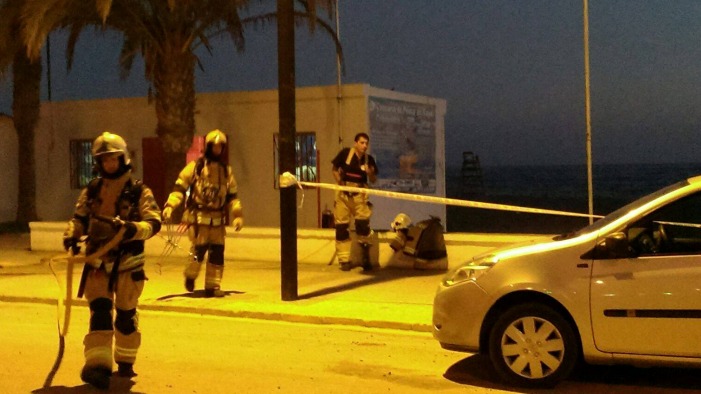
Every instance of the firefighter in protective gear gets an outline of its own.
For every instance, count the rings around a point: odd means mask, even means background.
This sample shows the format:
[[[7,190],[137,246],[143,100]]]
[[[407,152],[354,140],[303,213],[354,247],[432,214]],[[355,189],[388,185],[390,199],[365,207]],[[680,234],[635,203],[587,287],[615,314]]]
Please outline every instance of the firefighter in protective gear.
[[[222,153],[226,148],[227,136],[219,130],[213,130],[206,135],[205,140],[206,147],[203,157],[188,163],[180,173],[173,189],[169,196],[163,212],[163,220],[171,221],[172,210],[185,202],[185,210],[182,221],[188,225],[188,235],[191,242],[193,260],[189,262],[184,271],[186,291],[194,292],[195,281],[199,274],[202,265],[207,254],[205,274],[205,297],[223,297],[226,293],[220,289],[224,269],[225,229],[228,219],[235,231],[240,231],[243,226],[243,217],[241,203],[237,196],[238,188],[231,166],[222,162]]]
[[[371,237],[370,218],[372,213],[367,194],[342,191],[336,191],[335,196],[334,212],[336,235],[336,251],[340,269],[346,271],[359,264],[350,261],[351,249],[351,238],[349,229],[352,218],[355,222],[355,228],[359,243],[367,248],[371,243]],[[367,153],[369,145],[369,136],[365,133],[357,133],[354,139],[355,143],[352,148],[343,148],[332,161],[332,171],[336,182],[340,185],[367,188],[369,182],[375,182],[378,169],[374,158]],[[366,264],[362,269],[371,270],[372,266]]]
[[[94,254],[103,246],[111,241],[124,226],[121,241],[106,253],[85,264],[79,288],[79,297],[84,295],[90,307],[90,321],[89,330],[83,341],[84,345],[85,364],[81,373],[82,380],[101,389],[108,389],[114,360],[118,366],[118,374],[127,377],[135,376],[133,366],[141,341],[141,334],[138,326],[137,305],[146,280],[144,269],[144,241],[155,235],[161,229],[161,212],[150,189],[132,176],[129,154],[124,138],[110,132],[104,132],[93,142],[92,153],[98,174],[79,195],[73,216],[64,234],[64,246],[66,250],[77,245],[82,236],[86,236],[86,255]]]

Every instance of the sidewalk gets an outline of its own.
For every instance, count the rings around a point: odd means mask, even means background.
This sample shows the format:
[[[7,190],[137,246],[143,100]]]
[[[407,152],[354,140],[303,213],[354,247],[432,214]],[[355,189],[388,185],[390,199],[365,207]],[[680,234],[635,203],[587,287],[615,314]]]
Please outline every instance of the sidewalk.
[[[430,332],[433,295],[445,272],[392,268],[385,268],[365,273],[359,267],[347,272],[340,271],[337,265],[298,264],[298,301],[281,301],[281,289],[280,264],[272,262],[226,260],[222,289],[228,293],[224,298],[203,298],[204,271],[197,280],[195,293],[185,292],[182,271],[187,259],[176,252],[167,258],[148,257],[146,271],[149,279],[140,301],[140,309],[233,317],[252,318],[318,324],[334,324]],[[29,252],[29,234],[0,234],[0,302],[34,302],[55,305],[60,294],[65,294],[66,261],[55,260],[50,264],[52,257],[61,256],[62,252]],[[83,265],[75,267],[72,281],[74,298]],[[85,307],[87,303],[82,299],[73,301],[74,306]],[[482,252],[483,248],[475,247],[475,252]]]

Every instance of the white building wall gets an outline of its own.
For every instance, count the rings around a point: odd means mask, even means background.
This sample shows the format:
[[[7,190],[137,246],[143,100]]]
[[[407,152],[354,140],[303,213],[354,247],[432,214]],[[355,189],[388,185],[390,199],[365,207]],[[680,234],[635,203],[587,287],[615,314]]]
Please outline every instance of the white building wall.
[[[71,217],[74,205],[80,190],[70,188],[70,151],[69,140],[74,139],[94,139],[104,131],[109,130],[121,135],[127,142],[135,169],[136,178],[142,177],[141,162],[141,137],[154,136],[156,120],[154,107],[148,105],[146,98],[124,98],[124,99],[90,100],[55,102],[46,102],[42,104],[40,121],[36,133],[37,195],[37,214],[41,221],[66,220]]]
[[[93,139],[103,131],[110,130],[123,136],[129,145],[138,178],[142,177],[141,138],[155,136],[156,117],[154,108],[143,97],[131,98],[43,103],[37,133],[37,209],[40,219],[46,221],[63,221],[69,218],[79,191],[70,189],[69,160],[69,140],[74,139]],[[246,226],[277,227],[280,221],[279,192],[274,186],[273,134],[279,131],[277,90],[197,94],[196,135],[203,135],[216,127],[229,135],[229,158],[239,185],[239,196],[243,202]],[[296,95],[297,132],[309,131],[316,132],[319,161],[320,182],[334,183],[330,161],[342,147],[352,145],[354,135],[359,132],[369,132],[372,152],[372,135],[369,131],[368,96],[379,97],[436,105],[436,195],[445,196],[444,131],[445,100],[407,94],[371,87],[365,84],[343,85],[341,107],[339,112],[336,86],[298,88]],[[373,228],[386,229],[396,213],[405,212],[417,221],[430,215],[440,217],[445,224],[445,205],[423,204],[372,197],[375,205],[372,223]],[[333,192],[328,190],[305,189],[302,207],[298,208],[298,226],[302,228],[318,228],[320,212],[327,206],[333,208]],[[6,207],[17,203],[6,194],[0,197],[0,215]],[[298,190],[298,202],[302,203],[302,193]],[[4,132],[0,123],[0,133]]]
[[[277,90],[205,94],[198,96],[199,113],[197,119],[198,130],[209,130],[218,128],[230,135],[229,158],[239,184],[239,195],[244,206],[244,214],[247,225],[260,226],[279,226],[280,219],[279,204],[279,190],[274,188],[275,176],[273,149],[274,136],[279,127]],[[296,95],[296,131],[301,132],[315,132],[319,154],[319,173],[321,182],[333,182],[330,161],[340,148],[338,137],[336,87],[320,87],[298,88]],[[304,203],[298,209],[298,226],[302,228],[318,228],[319,212],[326,206],[333,208],[333,192],[307,189],[303,193],[298,189],[298,203]],[[343,109],[349,114],[344,122],[343,127],[368,131],[364,120],[366,108],[364,92],[367,85],[346,85],[344,91]]]

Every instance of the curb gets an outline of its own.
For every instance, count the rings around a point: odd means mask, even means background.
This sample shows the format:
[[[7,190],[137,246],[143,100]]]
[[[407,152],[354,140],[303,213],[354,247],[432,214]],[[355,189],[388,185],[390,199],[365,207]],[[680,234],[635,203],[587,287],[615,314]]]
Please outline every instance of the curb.
[[[367,320],[358,318],[342,317],[335,317],[320,315],[310,315],[270,311],[236,310],[228,310],[171,305],[167,305],[139,304],[139,310],[146,311],[155,311],[207,315],[212,316],[264,320],[325,325],[339,325],[368,328],[387,329],[418,332],[423,333],[430,333],[432,329],[430,324],[374,320]],[[57,299],[17,296],[0,295],[0,302],[31,303],[51,305],[56,305]],[[73,299],[72,307],[88,307],[87,302],[81,299]]]

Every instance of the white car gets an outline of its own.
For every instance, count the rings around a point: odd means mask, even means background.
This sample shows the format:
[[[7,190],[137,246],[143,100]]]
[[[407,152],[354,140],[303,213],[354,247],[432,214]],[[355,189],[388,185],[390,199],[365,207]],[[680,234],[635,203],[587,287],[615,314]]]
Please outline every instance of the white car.
[[[433,308],[433,335],[445,349],[469,352],[479,352],[488,356],[499,375],[510,384],[531,387],[551,387],[571,373],[580,360],[595,364],[617,364],[701,367],[701,175],[662,189],[625,206],[577,232],[539,240],[494,251],[476,257],[452,271],[443,280],[435,296]]]

